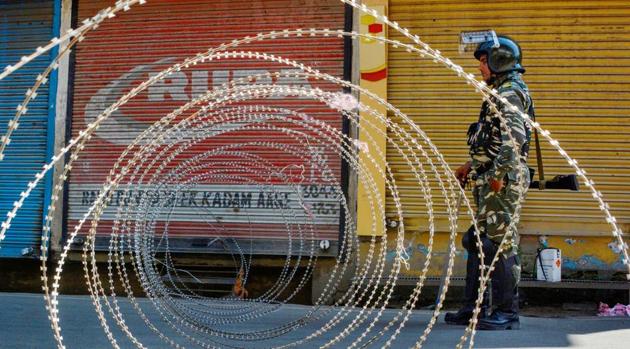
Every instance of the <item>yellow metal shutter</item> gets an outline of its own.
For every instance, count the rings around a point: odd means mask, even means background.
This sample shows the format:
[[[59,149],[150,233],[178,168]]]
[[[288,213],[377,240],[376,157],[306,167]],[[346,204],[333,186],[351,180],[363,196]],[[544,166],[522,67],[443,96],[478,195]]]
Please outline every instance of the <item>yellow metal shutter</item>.
[[[427,1],[395,0],[389,3],[390,17],[465,68],[478,75],[477,62],[469,52],[465,57],[458,53],[458,34],[462,31],[490,29],[510,36],[519,42],[524,52],[525,78],[535,102],[537,119],[579,163],[593,179],[626,233],[630,226],[630,121],[630,1],[499,1],[489,2],[467,1]],[[411,117],[435,142],[453,169],[467,160],[466,131],[469,124],[477,119],[481,99],[470,87],[448,70],[430,61],[417,58],[401,49],[389,48],[389,101]],[[610,236],[610,230],[589,192],[544,191],[530,190],[519,229],[522,234],[542,234]],[[388,146],[387,155],[401,191],[406,225],[410,230],[425,230],[427,225],[424,201],[410,171],[392,146]],[[569,165],[547,144],[542,144],[546,177],[570,173]],[[445,207],[442,200],[437,199],[436,213],[442,218],[439,229],[447,231]],[[529,167],[536,167],[536,153],[532,141]],[[386,215],[395,216],[393,201],[389,195]],[[390,30],[389,34],[392,39],[404,40],[400,34]]]

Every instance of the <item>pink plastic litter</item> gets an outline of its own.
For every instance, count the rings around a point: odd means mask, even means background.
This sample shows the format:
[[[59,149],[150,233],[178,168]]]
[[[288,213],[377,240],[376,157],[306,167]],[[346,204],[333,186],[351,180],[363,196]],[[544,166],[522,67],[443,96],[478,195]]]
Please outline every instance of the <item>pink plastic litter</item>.
[[[600,302],[598,310],[598,316],[617,317],[630,317],[630,305],[625,305],[618,303],[613,307],[611,309],[608,304]]]

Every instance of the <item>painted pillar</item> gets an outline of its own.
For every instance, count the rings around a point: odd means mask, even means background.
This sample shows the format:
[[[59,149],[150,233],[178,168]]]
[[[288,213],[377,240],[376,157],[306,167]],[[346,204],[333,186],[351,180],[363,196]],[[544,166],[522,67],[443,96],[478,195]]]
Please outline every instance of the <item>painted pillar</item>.
[[[367,142],[371,139],[369,152],[377,161],[375,165],[365,157],[361,158],[376,183],[376,190],[381,199],[381,205],[377,208],[374,196],[372,200],[375,206],[371,207],[367,189],[360,182],[358,189],[357,223],[358,235],[374,235],[384,235],[385,189],[385,179],[378,169],[385,170],[386,138],[386,125],[366,113],[360,113],[360,120],[370,120],[372,125],[359,121],[359,142]],[[360,38],[359,43],[360,86],[369,90],[387,101],[387,45],[365,38]],[[387,37],[386,26],[371,15],[359,12],[360,33],[383,37]],[[371,0],[363,2],[370,8],[374,9],[380,13],[387,15],[388,0]],[[360,96],[361,102],[381,113],[386,115],[386,108],[376,104],[373,100]],[[377,149],[381,152],[382,158],[378,159]],[[385,133],[379,135],[378,130]]]
[[[58,78],[57,82],[56,109],[54,121],[55,128],[54,143],[54,154],[58,153],[66,144],[68,96],[69,80],[69,70],[70,54],[66,54],[59,62],[57,73]],[[50,249],[54,252],[60,252],[62,247],[63,231],[64,191],[62,189],[58,195],[53,216],[53,222],[51,226],[50,239]],[[59,32],[64,33],[71,28],[72,16],[72,0],[61,0]],[[65,161],[55,164],[52,182],[52,189],[64,185],[59,182],[58,177],[62,172],[64,167]],[[64,50],[69,42],[65,42],[60,45],[59,49]],[[54,254],[53,258],[57,257]]]

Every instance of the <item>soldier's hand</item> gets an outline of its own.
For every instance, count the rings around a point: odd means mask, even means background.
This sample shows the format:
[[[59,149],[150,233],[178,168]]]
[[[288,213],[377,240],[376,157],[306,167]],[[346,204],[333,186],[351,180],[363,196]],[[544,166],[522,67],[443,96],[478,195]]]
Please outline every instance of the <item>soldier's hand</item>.
[[[489,183],[491,190],[495,192],[496,193],[500,192],[503,188],[504,184],[503,180],[497,180],[493,178],[492,178]]]
[[[469,161],[467,162],[461,166],[455,171],[455,175],[459,182],[462,187],[463,187],[471,170],[471,162]]]

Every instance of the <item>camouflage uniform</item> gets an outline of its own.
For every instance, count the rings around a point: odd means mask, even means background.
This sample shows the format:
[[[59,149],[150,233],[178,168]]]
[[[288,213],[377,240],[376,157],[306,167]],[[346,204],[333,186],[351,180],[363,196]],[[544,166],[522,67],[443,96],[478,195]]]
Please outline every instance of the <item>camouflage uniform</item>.
[[[501,127],[499,116],[489,106],[488,102],[483,103],[478,122],[471,125],[468,134],[468,141],[472,163],[470,177],[474,180],[473,195],[477,208],[476,216],[480,232],[485,259],[484,263],[489,264],[513,219],[520,194],[525,194],[530,182],[529,170],[526,164],[529,148],[530,132],[529,127],[520,115],[493,97],[492,100],[502,114],[513,138],[520,146],[520,153],[516,152],[508,135]],[[507,311],[518,312],[518,294],[517,287],[520,280],[520,262],[517,254],[519,238],[515,228],[505,243],[505,248],[496,265],[492,275],[493,285],[493,295],[498,307]],[[533,106],[527,87],[518,72],[511,72],[495,78],[494,85],[499,94],[522,112],[533,115]],[[464,237],[463,243],[469,253],[466,297],[468,301],[476,299],[479,273],[477,269],[480,262],[477,257],[476,240],[474,236],[474,229],[470,229]],[[503,181],[504,185],[500,192],[496,193],[490,187],[491,179]],[[522,178],[516,180],[520,169]]]
[[[473,194],[477,208],[477,218],[481,234],[485,233],[494,242],[499,244],[505,235],[513,217],[519,195],[524,194],[529,186],[529,170],[526,164],[529,148],[530,131],[528,126],[521,116],[493,98],[492,100],[502,114],[513,138],[520,147],[520,154],[516,153],[508,134],[501,129],[499,116],[490,109],[488,102],[483,103],[478,122],[471,125],[468,135],[468,141],[472,163],[471,177],[475,180]],[[511,72],[498,78],[494,84],[499,94],[522,112],[529,113],[533,110],[532,103],[527,87],[518,72]],[[507,256],[516,255],[518,240],[518,235],[513,231],[513,236],[508,237],[507,248],[503,253]],[[504,181],[504,188],[496,194],[490,187],[490,179]],[[517,183],[518,170],[522,171],[522,176]]]

